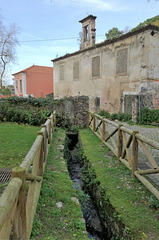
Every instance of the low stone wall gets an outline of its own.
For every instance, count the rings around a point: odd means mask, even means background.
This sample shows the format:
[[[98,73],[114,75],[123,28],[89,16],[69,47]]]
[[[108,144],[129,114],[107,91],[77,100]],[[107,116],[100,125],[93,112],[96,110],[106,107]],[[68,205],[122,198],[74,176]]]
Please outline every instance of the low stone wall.
[[[85,127],[87,124],[87,115],[89,108],[89,98],[86,96],[78,96],[74,97],[70,97],[62,99],[56,100],[54,100],[53,105],[53,110],[55,110],[57,115],[57,124],[62,124],[63,126],[71,128],[76,127]]]
[[[140,86],[140,90],[139,94],[133,95],[127,95],[125,96],[125,100],[124,113],[132,113],[132,118],[133,122],[137,122],[138,118],[140,115],[143,108],[155,109],[159,109],[159,91],[158,93],[159,85],[159,81],[157,80],[155,81],[151,81],[142,83]]]

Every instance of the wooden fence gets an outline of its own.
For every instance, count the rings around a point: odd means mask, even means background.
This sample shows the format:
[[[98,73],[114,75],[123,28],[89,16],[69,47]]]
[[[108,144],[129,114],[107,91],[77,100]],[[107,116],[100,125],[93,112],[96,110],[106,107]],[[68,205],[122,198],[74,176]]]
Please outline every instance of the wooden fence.
[[[152,174],[157,174],[159,177],[159,167],[156,162],[151,152],[152,149],[159,151],[159,143],[156,142],[142,135],[137,131],[133,131],[116,122],[111,121],[91,112],[88,112],[88,125],[90,128],[102,141],[117,157],[119,161],[123,163],[126,167],[132,171],[132,176],[136,176],[151,192],[159,201],[159,192],[156,188],[152,182],[148,177]],[[139,165],[140,154],[141,150],[144,155],[145,161],[149,163],[147,169],[142,169]]]
[[[26,156],[24,160],[20,166],[12,169],[12,178],[8,185],[4,191],[0,199],[0,239],[10,239],[10,235],[13,238],[11,239],[26,240],[30,239],[34,217],[40,193],[43,177],[48,149],[48,147],[51,141],[54,128],[56,121],[55,111],[48,119],[37,134],[37,137],[30,150]]]

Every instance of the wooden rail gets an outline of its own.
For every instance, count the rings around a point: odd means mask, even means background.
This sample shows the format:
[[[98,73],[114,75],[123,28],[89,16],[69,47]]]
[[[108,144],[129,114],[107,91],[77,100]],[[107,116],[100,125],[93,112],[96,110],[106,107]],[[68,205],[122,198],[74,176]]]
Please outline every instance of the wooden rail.
[[[34,217],[40,193],[47,155],[48,151],[48,147],[51,142],[53,132],[56,121],[55,111],[47,120],[38,133],[36,139],[24,160],[20,166],[12,169],[12,178],[8,185],[4,191],[0,199],[0,239],[9,240],[11,235],[13,235],[13,239],[20,240],[29,240],[31,234]]]
[[[89,111],[88,114],[88,126],[102,141],[114,154],[118,159],[121,162],[132,172],[132,176],[136,177],[148,188],[155,197],[159,200],[159,191],[154,187],[146,176],[153,174],[157,174],[159,177],[159,167],[151,153],[149,148],[159,150],[159,143],[156,142],[142,135],[137,131],[133,131],[127,128],[122,125],[104,118],[96,114]],[[139,168],[139,152],[142,152],[145,158],[145,162],[149,162],[150,168],[144,169]]]

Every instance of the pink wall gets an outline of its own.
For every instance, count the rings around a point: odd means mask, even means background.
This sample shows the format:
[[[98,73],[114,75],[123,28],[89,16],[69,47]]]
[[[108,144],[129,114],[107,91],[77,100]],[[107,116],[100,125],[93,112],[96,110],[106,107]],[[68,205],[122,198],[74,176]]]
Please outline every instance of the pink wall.
[[[44,97],[48,94],[53,93],[53,67],[46,67],[33,65],[33,66],[30,67],[24,70],[17,73],[13,74],[15,81],[15,94],[18,95],[18,94],[21,95],[20,86],[20,80],[22,80],[22,93],[23,93],[23,79],[22,79],[23,75],[22,73],[25,73],[26,75],[26,94],[28,95],[32,95],[35,97]],[[18,80],[18,87],[16,90],[16,80]]]
[[[33,94],[35,98],[36,97],[44,97],[48,94],[53,93],[53,68],[49,67],[39,67],[35,66],[32,68],[28,69],[28,71],[26,71],[26,84],[27,94]]]

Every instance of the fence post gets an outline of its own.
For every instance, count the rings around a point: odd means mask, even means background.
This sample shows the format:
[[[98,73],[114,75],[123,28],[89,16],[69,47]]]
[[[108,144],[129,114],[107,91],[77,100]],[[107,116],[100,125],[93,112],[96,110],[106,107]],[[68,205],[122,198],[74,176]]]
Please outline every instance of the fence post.
[[[56,114],[55,110],[53,114],[54,118],[53,117],[54,124],[54,128],[56,125]]]
[[[42,139],[40,151],[39,162],[38,175],[41,176],[43,175],[43,171],[44,157],[44,148],[45,148],[44,144],[45,146],[44,141],[45,141],[44,137],[44,133],[39,131],[38,133],[37,131],[37,136],[41,135],[42,137]]]
[[[132,175],[134,178],[134,173],[137,169],[138,163],[138,142],[135,136],[138,132],[139,134],[139,131],[133,131],[133,142],[132,157]]]
[[[118,161],[120,161],[120,157],[122,156],[123,140],[123,139],[121,127],[124,125],[120,124],[118,126]]]
[[[93,113],[93,131],[95,134],[96,122],[95,113]]]
[[[46,119],[50,119],[51,123],[51,133],[53,133],[53,115],[52,115]]]
[[[87,127],[89,127],[90,117],[90,112],[88,110],[87,121]]]
[[[52,143],[51,142],[51,120],[49,119],[50,120],[48,126],[48,144]]]
[[[102,141],[104,144],[105,138],[105,125],[104,118],[103,116],[102,123]]]
[[[22,181],[22,185],[20,189],[17,205],[16,212],[15,211],[15,216],[13,224],[13,239],[20,240],[25,240],[26,238],[26,179],[25,168],[19,167],[17,167],[12,169],[12,178],[16,177],[21,179]]]

